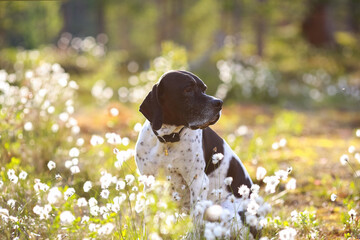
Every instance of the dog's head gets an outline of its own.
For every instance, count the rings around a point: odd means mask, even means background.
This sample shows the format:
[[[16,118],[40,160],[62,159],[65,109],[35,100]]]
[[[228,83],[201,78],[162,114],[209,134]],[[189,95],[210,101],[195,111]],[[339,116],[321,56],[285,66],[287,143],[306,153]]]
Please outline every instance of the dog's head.
[[[154,85],[152,89],[143,102],[140,107],[140,111],[151,123],[153,129],[157,130],[161,128],[162,124],[166,124],[179,126],[183,125],[192,129],[204,128],[215,123],[219,118],[223,102],[220,100],[206,94],[205,93],[207,86],[198,77],[191,73],[186,71],[171,71],[164,74],[160,79],[158,83]]]

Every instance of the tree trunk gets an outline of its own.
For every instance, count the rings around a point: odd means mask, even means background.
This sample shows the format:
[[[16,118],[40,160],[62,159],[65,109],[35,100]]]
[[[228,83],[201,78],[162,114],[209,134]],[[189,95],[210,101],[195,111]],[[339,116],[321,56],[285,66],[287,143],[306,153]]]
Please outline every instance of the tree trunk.
[[[313,6],[308,15],[303,22],[302,27],[302,32],[305,39],[311,44],[317,47],[331,46],[335,44],[333,33],[333,27],[331,22],[331,18],[329,12],[329,7],[328,3],[321,2],[314,5]]]
[[[257,54],[258,56],[263,57],[264,55],[264,41],[265,23],[264,16],[262,13],[262,11],[260,11],[257,17],[256,22],[255,30],[256,32],[256,38]],[[264,0],[258,0],[259,6],[261,8],[264,6],[260,6],[266,1]]]

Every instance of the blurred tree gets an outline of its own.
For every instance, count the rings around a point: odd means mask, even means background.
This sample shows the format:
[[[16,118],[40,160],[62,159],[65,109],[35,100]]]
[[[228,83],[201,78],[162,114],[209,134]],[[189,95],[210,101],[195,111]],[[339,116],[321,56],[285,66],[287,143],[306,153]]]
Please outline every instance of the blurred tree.
[[[355,33],[359,33],[360,31],[360,1],[358,0],[348,0],[348,12],[349,12],[347,21],[348,21],[349,30],[355,32]]]
[[[329,5],[330,1],[324,0],[315,0],[309,1],[309,11],[307,16],[304,20],[302,24],[302,31],[304,36],[307,41],[317,47],[330,46],[334,45],[335,42],[334,39],[332,19],[330,15],[330,7]]]
[[[160,12],[154,1],[143,1],[139,0],[127,1],[122,1],[110,0],[106,2],[105,9],[105,26],[106,32],[109,36],[109,47],[115,49],[122,49],[127,51],[132,55],[131,57],[141,61],[146,59],[147,60],[155,55],[159,52],[159,48],[157,46],[157,25]]]
[[[0,2],[0,46],[4,47],[7,46],[22,46],[26,48],[33,48],[37,47],[41,44],[49,43],[53,41],[56,36],[57,36],[62,25],[62,20],[60,16],[60,2],[35,1],[29,2],[18,1],[10,2]]]
[[[89,0],[69,0],[62,2],[61,7],[62,15],[63,13],[64,24],[62,32],[68,32],[76,36],[80,37],[91,36],[95,36],[100,33],[104,33],[104,5],[107,1]]]

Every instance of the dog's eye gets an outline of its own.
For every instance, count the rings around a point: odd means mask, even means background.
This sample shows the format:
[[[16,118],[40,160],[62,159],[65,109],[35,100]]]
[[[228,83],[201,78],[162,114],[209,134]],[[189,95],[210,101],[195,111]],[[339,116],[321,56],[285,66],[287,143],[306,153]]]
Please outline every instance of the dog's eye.
[[[184,90],[185,93],[189,93],[193,91],[193,88],[191,87],[186,87]]]

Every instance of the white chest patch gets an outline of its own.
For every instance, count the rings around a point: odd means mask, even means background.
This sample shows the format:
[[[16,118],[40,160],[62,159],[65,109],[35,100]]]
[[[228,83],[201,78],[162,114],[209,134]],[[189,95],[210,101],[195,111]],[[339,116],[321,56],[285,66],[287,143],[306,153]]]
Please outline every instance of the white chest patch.
[[[204,171],[205,165],[202,147],[202,130],[196,130],[184,129],[180,135],[180,142],[170,143],[161,143],[157,138],[151,128],[150,123],[146,121],[140,134],[136,146],[136,163],[141,174],[157,176],[162,171],[171,183],[174,200],[180,200],[182,205],[186,208],[189,208],[190,202],[194,203],[198,197],[205,199],[207,197],[208,185],[208,179]],[[160,135],[170,134],[179,130],[183,127],[170,126],[164,125],[161,129],[157,131]],[[168,152],[168,155],[165,154],[165,148]]]

